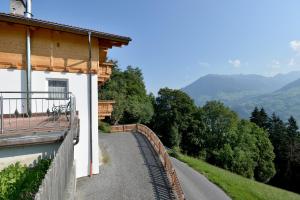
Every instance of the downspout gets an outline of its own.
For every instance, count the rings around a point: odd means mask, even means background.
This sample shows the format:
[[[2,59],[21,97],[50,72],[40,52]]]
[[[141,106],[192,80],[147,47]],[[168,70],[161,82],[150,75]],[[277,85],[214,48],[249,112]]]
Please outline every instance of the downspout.
[[[26,31],[26,63],[27,67],[26,76],[26,89],[27,95],[26,93],[27,107],[27,113],[28,115],[31,111],[30,93],[31,91],[31,70],[32,72],[31,65],[31,43],[30,28],[31,27],[27,26]],[[27,0],[26,5],[26,9],[25,16],[26,18],[30,18],[32,17],[31,8],[31,0]]]
[[[92,176],[93,168],[92,169],[93,161],[93,148],[92,141],[93,143],[92,134],[92,98],[92,76],[91,72],[92,66],[92,60],[91,39],[91,32],[88,32],[88,41],[89,49],[88,66],[89,70],[88,71],[88,84],[89,92],[88,90],[89,102],[89,125],[90,143],[90,177]]]

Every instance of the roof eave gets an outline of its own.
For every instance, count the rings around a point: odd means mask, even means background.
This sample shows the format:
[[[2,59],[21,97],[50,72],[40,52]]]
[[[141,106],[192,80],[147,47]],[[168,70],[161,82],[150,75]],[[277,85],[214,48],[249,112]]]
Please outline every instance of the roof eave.
[[[48,29],[65,32],[74,33],[72,34],[87,35],[90,31],[92,35],[92,36],[101,39],[111,40],[112,41],[121,43],[123,45],[128,45],[131,40],[131,38],[102,32],[97,31],[78,27],[51,22],[48,21],[31,18],[26,18],[22,16],[3,13],[0,13],[0,21],[2,21],[19,24],[35,27],[45,28]]]

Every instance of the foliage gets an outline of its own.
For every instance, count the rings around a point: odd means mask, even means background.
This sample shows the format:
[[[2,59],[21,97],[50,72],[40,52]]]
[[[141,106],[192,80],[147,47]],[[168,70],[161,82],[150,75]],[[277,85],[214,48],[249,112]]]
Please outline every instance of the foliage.
[[[264,182],[268,181],[275,173],[275,168],[273,162],[274,158],[273,147],[265,131],[254,124],[246,120],[239,120],[236,114],[227,107],[225,107],[221,102],[212,101],[203,106],[202,119],[204,119],[204,123],[207,127],[204,134],[204,141],[203,145],[206,152],[206,160],[211,163],[219,166],[246,177],[255,179]]]
[[[110,124],[99,120],[99,130],[105,133],[110,133],[111,129],[111,128]]]
[[[117,61],[116,63],[115,61],[112,75],[110,80],[106,84],[100,88],[99,95],[101,99],[108,100],[112,99],[116,101],[112,115],[112,124],[125,123],[149,123],[152,117],[153,113],[153,109],[150,97],[146,93],[145,85],[143,81],[142,71],[138,68],[134,68],[129,65],[125,71],[121,71],[118,67]]]
[[[161,138],[165,145],[171,148],[178,147],[181,141],[182,134],[186,132],[189,125],[189,122],[192,118],[192,114],[196,111],[196,107],[192,99],[188,95],[183,92],[179,90],[173,90],[168,88],[164,88],[159,90],[154,106],[155,113],[153,119],[152,127]]]
[[[207,160],[214,162],[215,157],[219,150],[232,140],[233,135],[234,137],[236,126],[237,128],[238,119],[237,115],[227,107],[225,107],[223,103],[216,101],[212,101],[206,103],[202,108],[202,116],[203,122],[207,127],[205,133],[205,146],[207,153]]]
[[[152,123],[152,127],[159,136],[164,144],[171,148],[180,147],[182,152],[195,157],[202,158],[211,163],[219,166],[246,177],[255,179],[264,182],[268,181],[275,173],[273,147],[265,130],[260,128],[253,123],[246,120],[240,120],[235,112],[231,110],[222,103],[217,101],[207,102],[202,108],[197,108],[194,104],[193,100],[180,90],[175,90],[164,88],[159,91],[154,105],[155,113]]]
[[[206,128],[207,126],[204,124],[200,117],[201,117],[201,114],[199,114],[202,110],[198,110],[193,116],[194,118],[189,121],[189,125],[187,129],[182,138],[181,144],[180,146],[183,152],[187,154],[191,155],[195,157],[205,158],[206,157],[206,153],[204,145],[205,144],[206,134],[205,136]],[[195,116],[200,115],[199,117]]]
[[[294,191],[299,193],[300,191],[299,180],[300,182],[300,137],[297,124],[295,119],[291,116],[286,124],[285,124],[274,112],[270,118],[267,116],[268,120],[268,124],[265,128],[269,132],[269,137],[274,147],[274,152],[276,156],[274,161],[276,170],[275,176],[270,180],[270,184],[283,188]],[[257,114],[257,109],[256,107],[252,113],[251,119],[259,125],[262,126],[262,120]]]
[[[234,200],[284,200],[300,200],[300,195],[287,191],[264,184],[250,179],[248,179],[225,170],[209,164],[199,159],[197,159],[184,155],[178,155],[178,159],[186,163],[197,171],[204,175],[211,181],[217,185],[221,188]]]
[[[13,164],[4,169],[0,173],[0,200],[17,199],[24,200],[28,200],[33,199],[50,165],[51,161],[46,159],[43,159],[38,162],[36,166],[29,168],[20,164],[20,163]]]
[[[259,110],[258,109],[256,106],[251,114],[250,121],[254,123],[260,127],[266,130],[268,130],[269,126],[269,120],[268,116],[263,107]]]
[[[193,156],[202,158],[211,163],[246,177],[251,178],[264,182],[268,181],[275,174],[275,168],[273,162],[274,158],[273,147],[266,132],[254,124],[246,120],[240,120],[234,112],[220,102],[214,101],[206,103],[203,107],[198,109],[193,115],[193,119],[191,120],[187,129],[183,134],[181,146],[183,152]]]

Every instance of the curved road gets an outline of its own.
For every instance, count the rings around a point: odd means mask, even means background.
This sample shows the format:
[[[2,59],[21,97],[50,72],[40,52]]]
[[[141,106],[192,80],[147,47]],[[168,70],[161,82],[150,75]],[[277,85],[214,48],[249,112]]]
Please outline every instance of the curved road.
[[[77,180],[77,188],[76,199],[90,200],[153,200],[172,200],[174,197],[162,165],[159,159],[148,140],[143,135],[136,133],[116,133],[112,134],[99,134],[99,142],[103,155],[105,164],[100,166],[100,174],[90,178],[88,177],[81,178]]]
[[[179,179],[186,198],[188,200],[230,200],[230,199],[225,193],[225,192],[218,187],[212,183],[204,176],[188,166],[184,163],[174,158],[171,158],[172,162],[177,174]]]
[[[153,200],[170,200],[174,199],[168,180],[161,163],[159,159],[151,145],[143,135],[136,133],[116,133],[112,134],[99,134],[99,141],[101,150],[103,155],[102,159],[104,164],[100,166],[100,174],[92,176],[91,178],[87,177],[81,178],[77,180],[77,188],[76,199],[83,200]],[[208,180],[202,175],[178,160],[171,158],[175,168],[187,200],[229,200],[230,198],[219,188]]]

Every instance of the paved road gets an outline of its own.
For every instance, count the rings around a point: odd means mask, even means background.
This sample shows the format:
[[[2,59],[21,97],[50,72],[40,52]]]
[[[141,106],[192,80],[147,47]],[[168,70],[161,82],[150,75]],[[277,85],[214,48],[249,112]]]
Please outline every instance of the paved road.
[[[100,175],[95,175],[91,178],[86,177],[80,178],[77,182],[77,199],[90,200],[150,200],[154,199],[159,200],[171,200],[175,198],[171,191],[167,178],[160,161],[147,139],[142,134],[126,133],[116,133],[114,134],[100,134],[99,139],[100,147],[104,153],[104,156],[107,163],[101,166],[100,167]]]
[[[188,166],[184,163],[174,158],[171,158],[174,167],[176,171],[178,176],[187,200],[230,200],[230,199],[222,190],[212,183],[204,176]]]

